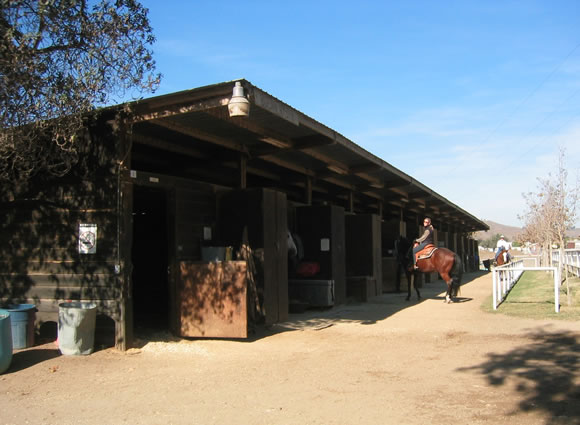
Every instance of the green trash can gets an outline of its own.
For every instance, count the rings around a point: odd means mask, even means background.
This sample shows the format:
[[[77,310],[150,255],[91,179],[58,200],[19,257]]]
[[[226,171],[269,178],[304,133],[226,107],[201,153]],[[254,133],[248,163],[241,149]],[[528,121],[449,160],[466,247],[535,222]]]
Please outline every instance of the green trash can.
[[[10,313],[6,310],[0,310],[0,374],[4,373],[9,367],[12,359],[12,351],[13,353]]]
[[[6,306],[6,310],[10,312],[11,325],[12,331],[12,339],[13,349],[21,349],[31,347],[34,345],[35,318],[37,309],[35,304],[10,304]]]
[[[59,304],[58,331],[58,343],[59,351],[64,355],[87,355],[92,353],[94,348],[94,342],[97,304],[89,302],[66,302]]]

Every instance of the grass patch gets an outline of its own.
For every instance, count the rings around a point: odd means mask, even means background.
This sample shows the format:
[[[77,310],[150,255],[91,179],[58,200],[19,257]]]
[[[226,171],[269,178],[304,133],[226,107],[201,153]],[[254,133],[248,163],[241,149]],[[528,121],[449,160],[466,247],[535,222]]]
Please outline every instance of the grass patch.
[[[554,319],[574,321],[580,319],[580,279],[575,277],[569,277],[569,283],[572,296],[572,304],[568,306],[565,284],[560,286],[560,313],[555,313],[553,276],[551,272],[539,271],[525,271],[502,304],[494,311],[492,305],[492,295],[486,298],[482,306],[482,310],[495,314],[503,314],[516,317],[536,319]]]

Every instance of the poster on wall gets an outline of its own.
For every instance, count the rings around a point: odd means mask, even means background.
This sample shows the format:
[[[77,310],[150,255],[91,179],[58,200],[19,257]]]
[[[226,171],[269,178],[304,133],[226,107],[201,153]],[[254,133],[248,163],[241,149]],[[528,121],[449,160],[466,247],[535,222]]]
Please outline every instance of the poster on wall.
[[[97,234],[97,224],[85,224],[81,223],[79,226],[79,254],[96,254]]]

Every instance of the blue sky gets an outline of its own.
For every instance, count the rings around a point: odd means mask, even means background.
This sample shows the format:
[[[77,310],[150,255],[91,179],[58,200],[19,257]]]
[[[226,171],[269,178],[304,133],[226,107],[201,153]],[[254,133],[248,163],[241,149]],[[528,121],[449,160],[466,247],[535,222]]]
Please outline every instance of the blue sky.
[[[576,184],[580,160],[580,0],[517,1],[356,1],[250,1],[200,1],[144,0],[157,41],[154,47],[157,68],[164,76],[157,95],[243,78],[334,130],[418,180],[478,218],[520,227],[525,224],[517,218],[527,209],[522,193],[538,191],[537,177],[545,178],[556,169],[559,148],[565,149],[571,186]]]

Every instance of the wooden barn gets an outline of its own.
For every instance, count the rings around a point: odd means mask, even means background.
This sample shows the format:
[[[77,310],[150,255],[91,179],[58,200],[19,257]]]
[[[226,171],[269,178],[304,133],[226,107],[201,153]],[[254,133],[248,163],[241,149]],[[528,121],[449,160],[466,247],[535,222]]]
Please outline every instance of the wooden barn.
[[[292,303],[331,307],[353,297],[364,301],[391,289],[396,272],[391,252],[398,235],[417,235],[423,215],[430,215],[436,228],[438,244],[455,250],[463,259],[466,269],[477,269],[477,244],[469,235],[488,226],[416,180],[327,127],[242,79],[189,90],[103,110],[87,124],[79,165],[64,178],[38,177],[25,184],[4,187],[1,193],[2,225],[0,300],[13,303],[35,303],[38,309],[37,324],[42,332],[55,325],[60,301],[91,300],[98,304],[97,340],[99,335],[122,350],[130,347],[137,331],[153,327],[183,336],[244,338],[254,324],[270,324],[286,320]],[[297,256],[289,257],[289,233],[293,238]]]

